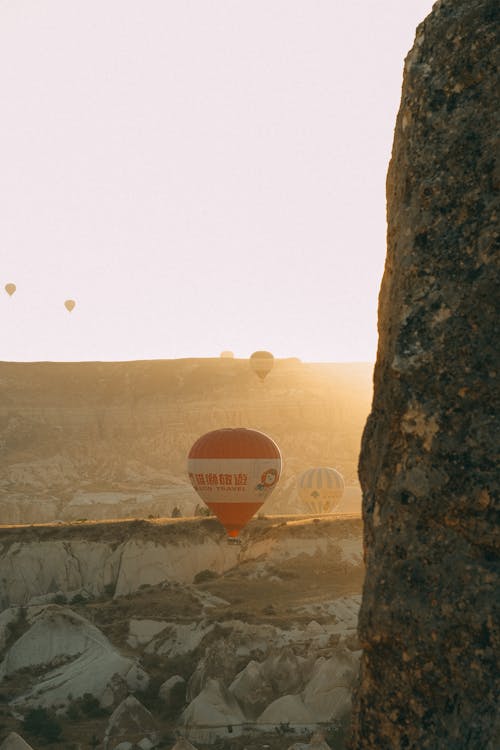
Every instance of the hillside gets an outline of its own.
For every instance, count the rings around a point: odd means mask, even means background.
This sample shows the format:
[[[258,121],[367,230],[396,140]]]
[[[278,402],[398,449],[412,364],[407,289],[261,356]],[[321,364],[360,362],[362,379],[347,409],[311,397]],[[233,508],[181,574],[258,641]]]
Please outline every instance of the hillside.
[[[284,460],[284,472],[278,489],[263,510],[267,512],[303,512],[295,490],[295,474],[313,465],[332,465],[342,472],[348,485],[343,511],[358,510],[360,494],[357,479],[357,459],[363,426],[371,404],[371,364],[313,364],[292,360],[277,360],[271,374],[262,382],[249,370],[248,361],[220,358],[126,362],[40,363],[0,363],[0,523],[32,523],[65,520],[160,516],[170,515],[176,505],[184,516],[193,515],[199,500],[186,479],[185,462],[190,445],[204,432],[221,427],[242,425],[266,431],[280,446]]]
[[[241,545],[228,543],[216,519],[171,519],[0,527],[0,715],[0,742],[13,731],[27,738],[34,749],[44,745],[50,716],[63,734],[50,745],[56,750],[81,750],[89,746],[103,750],[146,739],[139,747],[172,747],[176,736],[188,737],[197,748],[288,748],[295,737],[308,737],[320,727],[328,736],[331,749],[340,750],[349,715],[352,689],[358,672],[359,652],[356,629],[363,575],[361,519],[331,516],[323,519],[273,517],[252,520],[242,534]],[[48,718],[40,730],[29,729],[21,722],[38,705]]]

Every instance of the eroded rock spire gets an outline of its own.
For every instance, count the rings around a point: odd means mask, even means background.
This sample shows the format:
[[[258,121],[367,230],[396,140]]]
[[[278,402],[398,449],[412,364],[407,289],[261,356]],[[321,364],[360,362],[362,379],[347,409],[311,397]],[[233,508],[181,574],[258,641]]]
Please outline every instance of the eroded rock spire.
[[[495,526],[495,502],[498,511],[498,378],[499,370],[498,217],[499,52],[500,6],[496,0],[441,0],[417,31],[414,47],[406,59],[403,89],[387,183],[388,215],[388,252],[379,305],[379,342],[373,406],[364,434],[359,469],[362,486],[367,572],[359,628],[364,652],[354,717],[353,750],[414,748],[420,750],[493,750],[500,747],[498,717],[498,600],[498,538]]]

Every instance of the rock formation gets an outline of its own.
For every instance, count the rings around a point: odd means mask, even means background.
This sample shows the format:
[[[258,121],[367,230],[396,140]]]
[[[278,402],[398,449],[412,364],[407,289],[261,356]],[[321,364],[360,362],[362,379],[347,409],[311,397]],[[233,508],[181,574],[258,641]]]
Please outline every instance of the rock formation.
[[[160,523],[146,521],[111,524],[106,527],[99,524],[10,529],[0,529],[0,610],[17,605],[42,604],[65,598],[98,596],[110,590],[117,596],[124,596],[137,591],[144,585],[156,585],[163,582],[191,583],[199,573],[208,570],[218,574],[231,569],[239,563],[247,563],[264,556],[270,564],[297,557],[297,550],[309,557],[328,556],[336,567],[345,571],[361,571],[362,565],[361,520],[357,519],[325,519],[318,524],[306,523],[289,527],[265,521],[256,521],[242,534],[242,546],[227,545],[224,540],[224,531],[215,518]],[[203,635],[197,626],[186,624],[179,633],[177,651]],[[201,603],[204,609],[219,602],[206,599]],[[3,620],[0,616],[0,645],[2,642]],[[129,635],[137,640],[135,631]],[[319,532],[322,527],[330,533]],[[155,640],[161,641],[161,633]]]
[[[129,695],[115,710],[110,717],[103,742],[105,750],[116,750],[124,742],[131,743],[131,747],[135,746],[152,748],[157,746],[159,742],[158,732],[152,715],[134,696]]]
[[[387,183],[388,205],[388,252],[379,305],[379,343],[373,406],[364,434],[360,460],[367,569],[359,631],[364,651],[351,748],[357,749],[490,750],[500,747],[498,716],[499,616],[493,610],[499,599],[495,547],[494,503],[498,498],[498,434],[493,415],[498,411],[498,340],[498,246],[495,242],[500,175],[495,146],[499,131],[498,74],[500,7],[497,0],[441,0],[417,31],[414,47],[406,59],[402,98]]]
[[[78,699],[88,693],[101,698],[113,677],[120,675],[130,690],[146,689],[148,682],[147,674],[131,659],[122,656],[94,625],[68,608],[53,605],[46,607],[31,607],[28,612],[25,631],[7,651],[0,665],[0,681],[28,669],[34,673],[35,684],[15,701],[16,707],[22,710],[28,707],[43,706],[62,706],[68,703],[68,695]]]
[[[160,735],[163,743],[180,732],[195,743],[216,741],[232,748],[235,736],[258,734],[264,745],[285,727],[289,742],[315,730],[319,722],[345,725],[361,657],[356,632],[363,576],[360,519],[257,519],[245,533],[242,545],[226,544],[214,518],[189,520],[104,523],[0,529],[0,701],[5,716],[0,741],[36,708],[48,721],[56,711],[63,737],[57,746],[66,749],[74,736],[87,736],[106,743],[109,750],[148,750]],[[139,571],[150,569],[145,586],[139,575],[120,588],[120,571],[129,544],[143,553]],[[230,552],[219,574],[211,551],[218,544],[219,549]],[[191,560],[191,582],[186,583],[186,570],[174,560]],[[115,571],[111,584],[101,585],[107,578],[106,570]],[[157,724],[153,729],[146,707]],[[107,715],[114,713],[106,732]],[[136,697],[145,704],[140,710]]]
[[[0,746],[0,750],[33,750],[31,746],[26,742],[24,740],[21,736],[14,732],[11,732],[2,743]]]

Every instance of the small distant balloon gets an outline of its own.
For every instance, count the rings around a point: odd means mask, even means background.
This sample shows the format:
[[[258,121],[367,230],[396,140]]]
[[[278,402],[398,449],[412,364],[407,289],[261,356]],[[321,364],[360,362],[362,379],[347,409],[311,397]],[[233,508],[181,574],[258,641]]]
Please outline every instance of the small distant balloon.
[[[69,299],[64,302],[64,304],[65,308],[69,311],[67,312],[72,312],[76,305],[76,303],[74,300],[70,299]]]
[[[13,283],[7,283],[4,288],[5,288],[5,290],[9,296],[12,296],[16,290],[17,286]]]
[[[255,351],[250,358],[250,367],[261,380],[264,380],[271,370],[274,364],[274,358],[273,354],[267,351]]]
[[[230,358],[234,358],[234,354],[233,352],[228,350],[229,351],[225,351],[221,352],[220,357],[229,359]]]

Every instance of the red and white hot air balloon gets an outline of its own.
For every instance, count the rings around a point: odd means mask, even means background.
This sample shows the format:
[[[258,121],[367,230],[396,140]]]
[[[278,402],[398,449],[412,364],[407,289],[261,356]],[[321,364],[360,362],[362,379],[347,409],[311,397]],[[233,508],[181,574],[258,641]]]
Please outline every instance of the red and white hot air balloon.
[[[188,471],[190,480],[197,493],[217,517],[227,531],[229,537],[236,538],[242,529],[263,504],[275,487],[279,479],[282,463],[279,448],[272,439],[260,431],[243,428],[225,428],[206,433],[195,442],[188,455]]]

